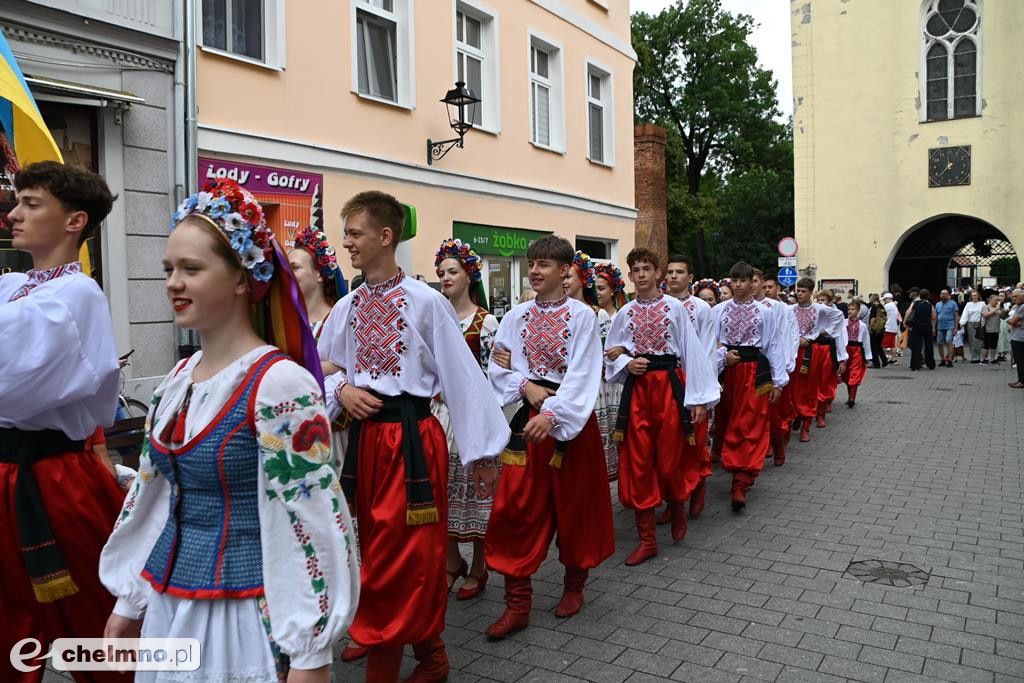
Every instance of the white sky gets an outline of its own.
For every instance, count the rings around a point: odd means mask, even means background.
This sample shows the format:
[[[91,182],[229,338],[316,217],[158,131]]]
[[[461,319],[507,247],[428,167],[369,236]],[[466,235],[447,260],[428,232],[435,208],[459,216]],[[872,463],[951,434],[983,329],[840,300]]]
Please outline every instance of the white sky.
[[[758,53],[760,65],[764,68],[771,70],[778,84],[777,93],[778,104],[785,120],[792,112],[792,78],[790,8],[790,0],[722,0],[723,9],[734,14],[742,13],[753,16],[758,25],[754,30],[751,40]],[[631,12],[642,11],[653,14],[674,3],[674,0],[630,0]]]

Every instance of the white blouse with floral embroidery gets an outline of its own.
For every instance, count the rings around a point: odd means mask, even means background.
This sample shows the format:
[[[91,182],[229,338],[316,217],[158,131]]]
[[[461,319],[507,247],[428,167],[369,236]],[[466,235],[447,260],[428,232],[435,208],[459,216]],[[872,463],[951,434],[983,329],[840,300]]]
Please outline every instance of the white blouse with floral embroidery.
[[[356,539],[345,499],[336,478],[328,433],[301,451],[296,439],[281,436],[299,430],[304,423],[328,419],[319,386],[306,370],[287,358],[270,367],[255,391],[254,415],[259,447],[261,495],[258,502],[265,599],[273,641],[291,660],[291,667],[309,669],[331,664],[333,647],[353,619],[359,596],[359,571]],[[253,600],[188,600],[157,593],[140,573],[168,518],[170,486],[148,457],[148,435],[161,435],[182,404],[190,385],[193,391],[185,422],[186,442],[212,422],[258,360],[274,347],[262,346],[247,353],[209,379],[192,383],[192,373],[202,356],[199,351],[157,388],[147,424],[147,438],[138,475],[100,559],[100,577],[117,599],[115,613],[132,619],[145,616],[144,637],[178,637],[190,624],[201,634],[223,629],[226,637],[203,643],[203,670],[214,680],[234,680],[231,669],[246,661],[250,677],[254,660],[265,662],[270,651],[263,622]],[[207,661],[221,661],[227,670],[209,671]],[[241,636],[263,633],[262,643]],[[241,646],[249,652],[224,652]]]

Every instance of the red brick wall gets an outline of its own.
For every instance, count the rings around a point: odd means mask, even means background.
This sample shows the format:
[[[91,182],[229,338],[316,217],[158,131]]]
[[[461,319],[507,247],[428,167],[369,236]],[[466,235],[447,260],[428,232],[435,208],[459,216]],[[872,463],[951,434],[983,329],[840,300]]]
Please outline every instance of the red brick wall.
[[[636,246],[645,246],[657,253],[664,262],[668,255],[667,220],[667,192],[665,162],[666,130],[650,123],[634,127],[635,201],[638,212],[635,233]]]

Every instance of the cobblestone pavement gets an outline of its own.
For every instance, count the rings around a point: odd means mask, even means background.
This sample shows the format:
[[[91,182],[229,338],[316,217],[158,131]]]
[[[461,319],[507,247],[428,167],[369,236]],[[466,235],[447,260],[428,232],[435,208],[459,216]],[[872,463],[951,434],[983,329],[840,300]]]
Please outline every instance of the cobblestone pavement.
[[[842,385],[827,430],[813,429],[810,444],[791,443],[787,465],[775,469],[769,461],[743,514],[729,510],[729,478],[719,471],[710,482],[707,509],[680,545],[673,546],[666,527],[659,527],[660,556],[639,567],[626,568],[622,561],[636,544],[631,513],[615,504],[617,553],[590,575],[583,612],[563,621],[551,613],[561,594],[561,565],[550,559],[536,577],[531,627],[502,642],[489,642],[482,632],[503,610],[500,576],[476,601],[449,603],[445,637],[453,667],[451,681],[593,681],[602,683],[672,681],[1007,681],[1024,679],[1024,516],[1021,463],[1024,450],[1024,392],[1006,387],[1013,378],[1007,364],[995,369],[969,365],[910,373],[905,359],[898,366],[870,372],[854,410],[847,409]],[[846,573],[849,563],[869,559],[908,563],[928,573],[927,585],[914,590],[861,582]],[[362,667],[338,662],[338,681],[362,681]],[[402,674],[410,673],[415,662],[408,656]]]
[[[1021,464],[1024,439],[1024,391],[1008,389],[1011,371],[967,365],[910,374],[904,361],[898,367],[870,372],[855,409],[847,410],[843,386],[826,430],[813,429],[810,444],[792,443],[785,467],[766,466],[745,513],[735,514],[728,508],[729,479],[719,471],[710,482],[707,509],[680,546],[671,545],[666,527],[659,527],[660,557],[631,569],[621,563],[635,543],[631,514],[616,504],[617,553],[591,574],[582,613],[564,621],[551,614],[560,594],[561,566],[550,559],[534,579],[535,595],[530,627],[502,642],[489,642],[482,632],[503,610],[500,576],[473,602],[450,601],[445,638],[453,667],[451,681],[593,681],[603,683],[666,681],[1011,681],[1024,679],[1024,516]],[[928,573],[927,585],[913,590],[858,581],[845,572],[851,562],[872,560],[911,564]],[[363,681],[363,665],[336,663],[337,681]],[[406,657],[403,675],[410,673],[415,661]],[[47,680],[63,681],[51,671]]]

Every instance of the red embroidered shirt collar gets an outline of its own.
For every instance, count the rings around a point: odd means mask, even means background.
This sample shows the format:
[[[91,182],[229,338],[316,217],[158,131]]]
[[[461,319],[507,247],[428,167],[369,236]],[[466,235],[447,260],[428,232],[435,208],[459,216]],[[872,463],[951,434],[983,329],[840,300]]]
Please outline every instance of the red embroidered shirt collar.
[[[534,302],[537,307],[544,309],[553,308],[557,308],[565,304],[569,298],[567,294],[558,299],[542,301],[534,299]]]
[[[29,270],[26,274],[28,279],[26,284],[31,283],[34,287],[62,276],[82,272],[82,267],[81,263],[76,261],[51,268],[43,270]]]
[[[403,270],[400,268],[398,273],[394,276],[380,283],[376,284],[365,283],[365,285],[371,294],[378,296],[383,294],[395,287],[399,285],[406,276]]]

